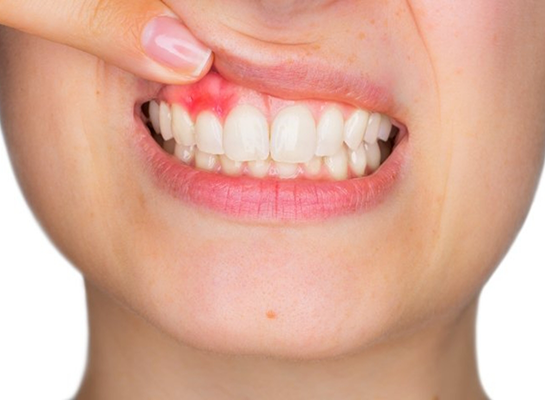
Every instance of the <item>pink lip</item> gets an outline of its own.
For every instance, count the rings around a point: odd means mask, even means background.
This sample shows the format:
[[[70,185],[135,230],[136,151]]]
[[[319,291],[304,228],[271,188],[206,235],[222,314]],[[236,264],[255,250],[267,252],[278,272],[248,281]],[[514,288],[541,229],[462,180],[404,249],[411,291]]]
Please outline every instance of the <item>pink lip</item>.
[[[259,179],[248,177],[233,177],[197,170],[184,164],[161,149],[149,134],[148,130],[140,122],[138,144],[146,163],[151,169],[158,186],[183,202],[206,208],[235,219],[246,221],[302,221],[319,220],[348,214],[365,212],[380,204],[389,193],[397,180],[404,163],[407,146],[407,135],[402,139],[386,162],[373,174],[363,178],[331,182],[304,180]]]

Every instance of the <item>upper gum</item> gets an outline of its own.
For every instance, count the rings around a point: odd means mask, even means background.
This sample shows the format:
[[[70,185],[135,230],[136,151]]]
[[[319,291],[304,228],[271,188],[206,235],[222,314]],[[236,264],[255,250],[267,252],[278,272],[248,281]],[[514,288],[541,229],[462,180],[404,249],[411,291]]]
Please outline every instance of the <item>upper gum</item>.
[[[261,111],[270,124],[275,117],[282,109],[295,104],[305,105],[311,112],[317,122],[327,108],[334,107],[339,109],[346,120],[359,108],[343,103],[321,100],[311,100],[307,99],[295,100],[288,100],[279,98],[231,83],[215,72],[211,72],[198,82],[190,85],[177,86],[171,85],[164,87],[156,99],[171,104],[178,104],[185,108],[194,121],[201,111],[213,111],[223,122],[233,108],[240,104],[250,105]]]

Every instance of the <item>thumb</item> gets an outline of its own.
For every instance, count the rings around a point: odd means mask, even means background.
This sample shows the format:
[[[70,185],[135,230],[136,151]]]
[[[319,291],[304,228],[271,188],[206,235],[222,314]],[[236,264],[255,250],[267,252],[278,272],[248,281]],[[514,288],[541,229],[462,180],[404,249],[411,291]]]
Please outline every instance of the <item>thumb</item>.
[[[182,84],[196,81],[206,74],[212,65],[213,57],[212,51],[194,37],[174,13],[158,0],[0,0],[0,23],[25,32],[74,47],[95,55],[134,74],[149,80],[172,84]]]

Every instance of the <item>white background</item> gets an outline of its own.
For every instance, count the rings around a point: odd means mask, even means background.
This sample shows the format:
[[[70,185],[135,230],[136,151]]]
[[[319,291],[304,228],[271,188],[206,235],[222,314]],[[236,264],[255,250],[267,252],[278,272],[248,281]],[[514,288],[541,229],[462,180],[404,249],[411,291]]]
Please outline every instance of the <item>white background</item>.
[[[66,400],[75,393],[85,366],[87,339],[85,302],[81,276],[56,251],[42,232],[28,209],[15,181],[2,140],[0,140],[0,322],[0,399],[13,400]],[[545,400],[545,182],[543,182],[525,226],[504,262],[486,286],[481,301],[478,324],[478,351],[482,382],[492,400]]]

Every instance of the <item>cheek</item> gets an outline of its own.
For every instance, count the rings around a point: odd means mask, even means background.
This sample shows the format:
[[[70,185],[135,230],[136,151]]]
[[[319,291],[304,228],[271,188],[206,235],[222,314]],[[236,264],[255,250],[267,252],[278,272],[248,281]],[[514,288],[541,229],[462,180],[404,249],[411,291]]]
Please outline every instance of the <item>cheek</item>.
[[[100,279],[108,286],[112,280],[109,276],[122,275],[122,268],[102,269],[107,265],[124,265],[121,261],[122,253],[113,238],[120,237],[120,232],[127,231],[127,224],[112,223],[121,209],[127,208],[126,193],[135,193],[133,180],[118,181],[115,172],[130,171],[120,144],[114,133],[129,131],[123,118],[110,118],[110,115],[122,115],[121,104],[127,104],[122,95],[130,97],[130,90],[118,91],[124,94],[113,98],[110,105],[105,105],[101,95],[105,89],[96,83],[104,77],[103,65],[94,58],[83,53],[33,37],[9,31],[2,34],[0,42],[4,57],[0,59],[12,61],[2,65],[0,76],[0,95],[6,139],[14,169],[25,196],[44,228],[61,251],[87,276]],[[126,213],[138,216],[138,202],[134,202]],[[112,114],[104,114],[102,107]],[[114,75],[119,79],[120,72]]]
[[[439,99],[438,110],[440,122],[433,137],[436,169],[439,178],[435,190],[440,205],[437,219],[440,223],[443,246],[442,251],[437,253],[438,265],[456,267],[456,273],[449,272],[449,278],[455,287],[461,288],[465,281],[483,282],[501,259],[517,233],[526,215],[536,187],[543,160],[545,125],[543,109],[545,102],[545,45],[545,34],[541,22],[545,16],[545,2],[477,1],[462,0],[458,2],[417,0],[412,2],[416,19],[432,65]]]

